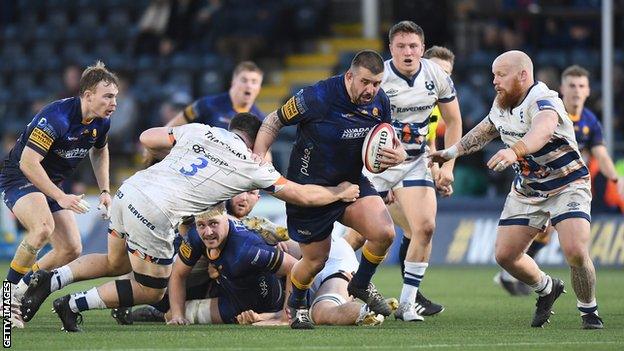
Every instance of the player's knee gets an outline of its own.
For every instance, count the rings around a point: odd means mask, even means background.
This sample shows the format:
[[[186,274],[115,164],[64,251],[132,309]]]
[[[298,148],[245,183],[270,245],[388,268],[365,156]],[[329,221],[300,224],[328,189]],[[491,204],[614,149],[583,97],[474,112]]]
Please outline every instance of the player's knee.
[[[36,225],[28,231],[28,240],[30,244],[38,248],[40,248],[45,244],[52,233],[54,229],[54,224],[47,221],[43,221]]]
[[[422,234],[425,239],[431,240],[436,228],[435,220],[433,219],[428,219],[424,221],[423,221],[420,226],[420,230]]]
[[[378,237],[378,241],[383,244],[383,245],[388,247],[391,246],[394,240],[395,236],[395,232],[393,224],[388,224],[390,225],[385,225],[382,227],[380,229]]]
[[[129,273],[132,269],[130,263],[125,260],[111,260],[109,256],[108,259],[108,272],[110,276],[116,276],[123,275]]]
[[[517,255],[509,250],[497,249],[496,249],[495,253],[495,257],[496,261],[500,266],[505,267],[511,266],[517,259]]]
[[[55,248],[55,250],[59,250],[59,251],[66,262],[70,262],[74,260],[80,256],[82,252],[82,245],[79,241],[77,244],[72,244],[64,247],[60,249],[59,248]]]
[[[574,246],[562,247],[563,252],[569,265],[575,267],[579,267],[584,265],[588,256],[587,250],[584,246],[580,245],[572,245]]]
[[[319,256],[321,257],[316,257],[313,259],[309,260],[307,266],[312,272],[317,273],[321,271],[324,267],[327,260],[328,260],[328,256]]]

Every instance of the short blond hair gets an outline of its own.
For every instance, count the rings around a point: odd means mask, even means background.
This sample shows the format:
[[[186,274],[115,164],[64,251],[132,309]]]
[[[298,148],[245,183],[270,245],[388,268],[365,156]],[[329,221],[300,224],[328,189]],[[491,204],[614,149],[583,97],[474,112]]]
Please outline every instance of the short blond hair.
[[[82,97],[87,90],[94,91],[97,84],[103,81],[108,85],[113,84],[117,87],[119,86],[118,77],[113,73],[106,69],[105,64],[101,61],[97,60],[95,64],[86,68],[82,73],[79,85],[79,95]]]
[[[225,202],[221,202],[205,211],[198,214],[194,216],[196,220],[209,220],[216,217],[221,216],[226,214]]]
[[[444,61],[448,61],[452,67],[454,64],[455,56],[453,52],[449,49],[445,47],[439,46],[433,46],[424,52],[423,57],[427,59],[433,58],[437,58]]]

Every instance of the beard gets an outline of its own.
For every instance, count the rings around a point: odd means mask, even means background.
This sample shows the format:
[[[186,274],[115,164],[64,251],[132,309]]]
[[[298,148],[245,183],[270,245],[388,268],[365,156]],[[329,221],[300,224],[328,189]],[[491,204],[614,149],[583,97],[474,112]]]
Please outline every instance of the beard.
[[[516,106],[520,101],[524,93],[521,86],[519,79],[515,79],[510,90],[508,91],[503,91],[497,92],[496,102],[499,107],[504,110],[512,108]]]

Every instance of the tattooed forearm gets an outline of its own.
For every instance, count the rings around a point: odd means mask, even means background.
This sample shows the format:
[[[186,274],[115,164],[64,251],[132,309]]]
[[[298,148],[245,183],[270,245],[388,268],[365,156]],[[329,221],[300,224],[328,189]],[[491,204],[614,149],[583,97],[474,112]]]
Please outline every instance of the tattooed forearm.
[[[481,149],[493,139],[499,135],[499,134],[495,127],[487,117],[466,134],[459,142],[458,150],[460,155],[464,155],[473,153]]]
[[[571,279],[575,293],[580,301],[587,303],[591,302],[595,296],[595,287],[596,281],[595,270],[590,260],[583,265],[578,267],[571,266]]]
[[[275,139],[279,133],[280,129],[284,126],[279,119],[276,110],[267,116],[263,122],[260,128],[259,133],[265,133],[271,137],[271,141]]]

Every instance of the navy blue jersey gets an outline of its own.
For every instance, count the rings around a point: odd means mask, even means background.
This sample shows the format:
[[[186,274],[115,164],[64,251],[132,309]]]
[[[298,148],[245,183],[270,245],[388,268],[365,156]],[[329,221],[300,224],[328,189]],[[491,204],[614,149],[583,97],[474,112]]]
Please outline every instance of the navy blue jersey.
[[[179,257],[185,265],[192,266],[198,261],[201,256],[206,256],[210,263],[219,273],[216,279],[220,289],[219,297],[228,297],[237,313],[252,309],[258,312],[268,312],[267,307],[275,307],[279,310],[283,299],[282,286],[274,273],[280,269],[284,256],[282,251],[265,243],[264,239],[237,221],[229,220],[229,231],[226,242],[218,256],[208,255],[205,245],[196,231],[190,231],[179,249]]]
[[[91,147],[102,148],[107,144],[107,135],[111,121],[107,118],[95,118],[88,124],[83,124],[80,100],[77,96],[52,102],[41,110],[25,128],[4,163],[2,174],[6,179],[17,178],[24,178],[23,174],[19,168],[19,163],[24,147],[28,146],[44,157],[41,163],[47,174],[54,183],[58,183],[71,175],[80,162],[88,153]]]
[[[239,111],[235,110],[231,99],[228,92],[221,94],[213,95],[204,97],[197,100],[185,108],[184,113],[185,118],[190,122],[207,124],[209,126],[222,128],[227,130],[231,120],[238,112],[249,112],[256,116],[262,121],[265,116],[254,103],[249,111]]]
[[[602,132],[602,127],[595,114],[586,108],[584,108],[580,116],[576,116],[570,115],[570,119],[572,120],[574,128],[576,140],[580,151],[591,151],[591,148],[598,145],[604,145],[603,133]]]
[[[343,181],[359,182],[363,165],[361,154],[362,145],[367,132],[379,123],[391,121],[391,112],[389,99],[381,89],[371,103],[364,105],[356,105],[350,100],[344,81],[344,75],[340,75],[319,82],[312,86],[304,88],[286,102],[276,113],[284,125],[298,124],[296,141],[291,155],[287,179],[303,184],[336,185]]]

